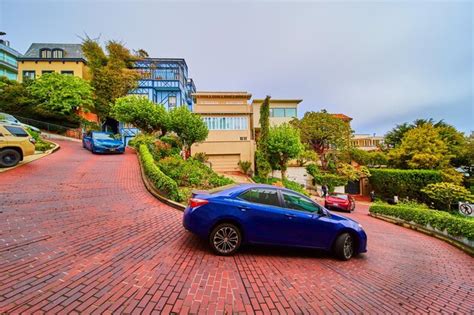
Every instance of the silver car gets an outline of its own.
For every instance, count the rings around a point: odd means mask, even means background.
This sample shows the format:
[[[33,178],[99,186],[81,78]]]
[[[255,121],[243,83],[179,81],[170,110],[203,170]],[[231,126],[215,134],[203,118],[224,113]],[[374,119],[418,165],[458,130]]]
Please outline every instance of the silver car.
[[[21,122],[12,115],[5,113],[0,112],[0,121],[5,121],[10,123],[19,125],[37,132],[41,133],[40,129],[38,129],[38,128]]]

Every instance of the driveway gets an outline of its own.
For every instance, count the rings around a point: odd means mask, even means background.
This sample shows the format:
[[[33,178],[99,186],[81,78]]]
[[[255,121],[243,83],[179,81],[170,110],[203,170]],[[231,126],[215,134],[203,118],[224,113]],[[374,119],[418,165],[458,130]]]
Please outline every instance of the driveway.
[[[74,142],[60,141],[61,149],[56,153],[0,175],[0,313],[41,312],[126,313],[176,312],[189,313],[243,312],[256,313],[425,313],[430,312],[469,313],[474,310],[474,260],[465,253],[437,239],[367,216],[367,206],[360,206],[350,216],[362,223],[369,235],[368,253],[348,262],[340,262],[323,253],[307,250],[292,250],[276,248],[247,247],[234,257],[218,257],[210,253],[206,243],[185,231],[181,224],[182,213],[159,202],[147,192],[141,180],[136,157],[131,151],[123,155],[93,155]]]

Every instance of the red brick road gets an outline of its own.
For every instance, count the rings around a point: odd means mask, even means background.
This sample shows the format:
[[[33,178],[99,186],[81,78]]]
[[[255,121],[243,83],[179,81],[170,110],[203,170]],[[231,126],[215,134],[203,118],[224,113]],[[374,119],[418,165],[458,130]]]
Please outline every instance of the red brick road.
[[[340,262],[325,254],[312,251],[248,247],[234,257],[218,257],[210,253],[206,243],[187,232],[181,226],[182,213],[162,204],[149,195],[141,181],[135,154],[98,156],[83,150],[78,143],[62,142],[62,149],[50,156],[0,175],[0,313],[40,312],[125,313],[177,312],[186,313],[246,312],[251,313],[425,313],[429,312],[468,313],[474,311],[474,260],[459,250],[439,240],[367,216],[367,208],[360,207],[351,215],[365,226],[369,240],[369,253],[348,262]]]

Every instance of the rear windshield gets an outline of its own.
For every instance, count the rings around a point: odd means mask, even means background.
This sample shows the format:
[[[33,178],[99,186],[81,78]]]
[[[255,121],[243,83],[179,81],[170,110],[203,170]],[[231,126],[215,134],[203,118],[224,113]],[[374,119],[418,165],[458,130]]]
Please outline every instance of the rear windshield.
[[[19,137],[28,137],[29,135],[23,128],[14,126],[4,126],[6,130],[7,130],[13,135]]]

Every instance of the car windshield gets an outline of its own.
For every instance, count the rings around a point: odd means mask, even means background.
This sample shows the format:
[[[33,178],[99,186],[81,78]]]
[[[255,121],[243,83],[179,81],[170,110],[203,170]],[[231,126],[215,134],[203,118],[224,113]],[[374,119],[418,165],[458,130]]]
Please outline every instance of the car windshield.
[[[93,133],[92,136],[94,139],[101,140],[115,140],[115,138],[113,134],[105,133]]]
[[[330,196],[338,198],[345,200],[349,199],[348,198],[348,196],[344,194],[333,194]]]
[[[9,114],[4,113],[0,113],[0,120],[8,121],[13,122],[17,122],[15,123],[19,122],[15,117]]]

